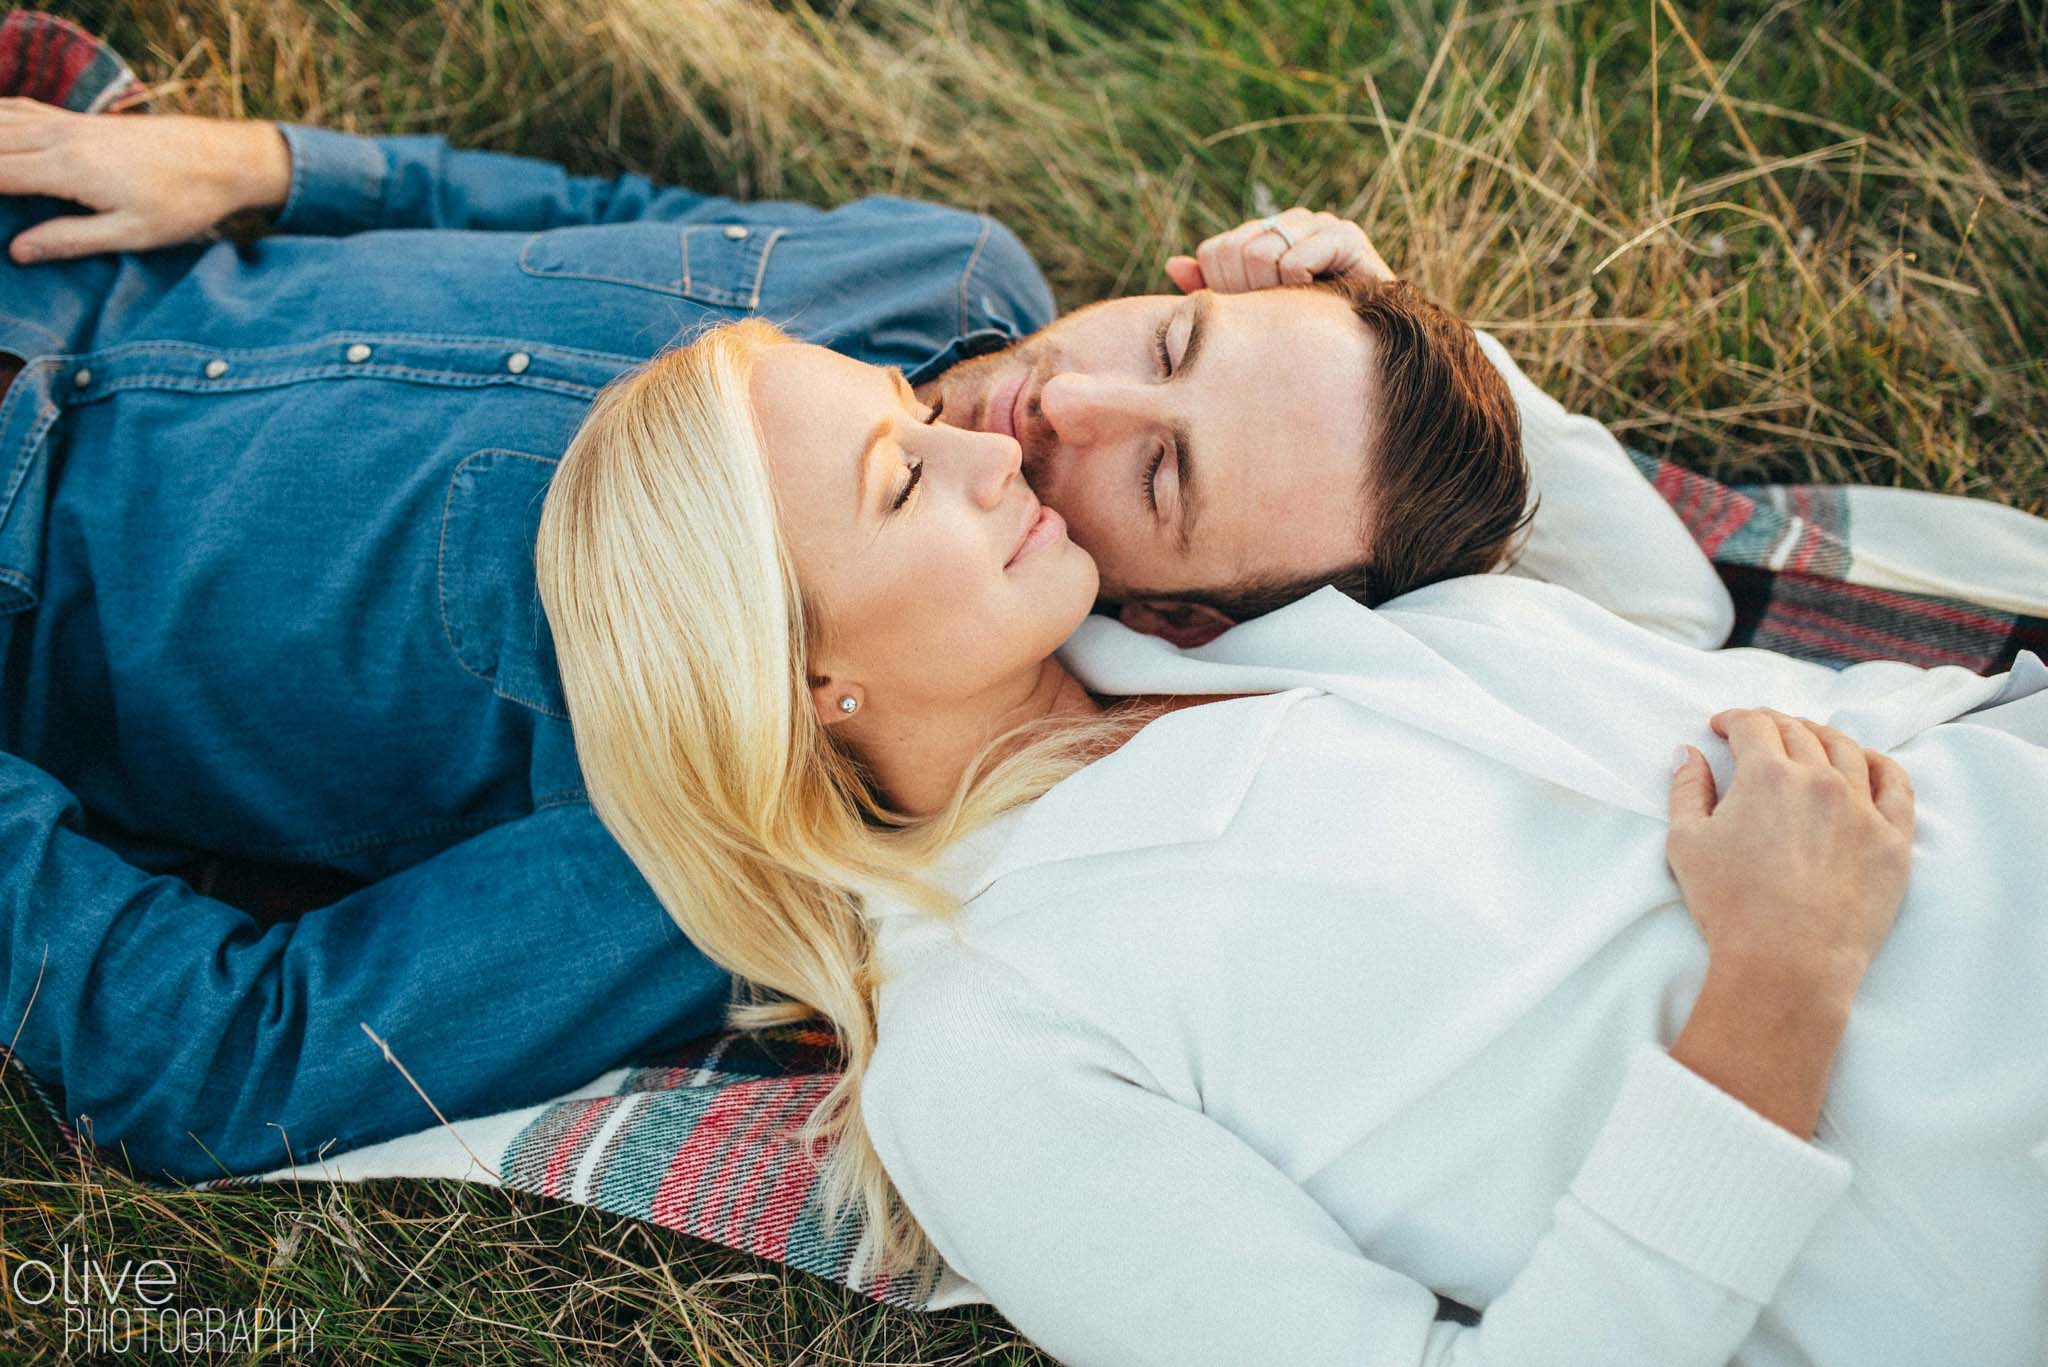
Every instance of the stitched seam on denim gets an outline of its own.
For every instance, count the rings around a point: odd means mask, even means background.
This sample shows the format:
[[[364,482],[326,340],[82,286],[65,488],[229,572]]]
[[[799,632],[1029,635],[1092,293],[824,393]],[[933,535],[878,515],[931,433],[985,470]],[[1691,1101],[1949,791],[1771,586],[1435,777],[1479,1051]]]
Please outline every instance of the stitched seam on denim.
[[[31,319],[0,309],[0,317],[40,333],[47,337],[61,349],[65,343],[65,339],[52,330]]]
[[[60,362],[54,358],[41,358],[25,362],[4,394],[0,394],[0,431],[4,431],[10,418],[18,406],[25,405],[33,401],[30,397],[30,385],[22,381],[24,376],[31,376],[43,369],[54,371],[59,368]]]
[[[685,267],[681,285],[651,283],[643,279],[632,279],[563,268],[534,266],[529,263],[528,256],[534,244],[542,234],[537,233],[523,246],[518,264],[521,272],[540,279],[574,279],[613,284],[676,296],[685,294],[688,288],[687,251],[685,246]]]
[[[758,309],[762,287],[769,258],[776,244],[787,229],[777,227],[770,232],[762,248],[752,286],[751,294],[748,304],[749,309]]]
[[[10,472],[6,492],[0,496],[0,514],[10,516],[31,463],[61,411],[54,403],[46,402],[39,411],[22,445],[20,454]],[[17,376],[4,402],[0,404],[0,428],[4,428],[4,421],[15,402],[26,402],[29,389],[22,379],[40,369],[47,369],[53,373],[61,366],[54,357],[29,363]]]
[[[677,234],[681,251],[682,267],[681,290],[686,295],[691,291],[691,271],[689,233],[687,225],[680,225]]]
[[[264,856],[303,860],[312,860],[382,848],[429,836],[459,831],[483,831],[520,819],[523,813],[509,816],[452,818],[369,832],[328,841],[293,845],[256,846],[242,851],[248,857]]]
[[[93,392],[71,402],[78,407],[128,388],[157,388],[196,393],[249,391],[322,379],[344,379],[367,376],[400,379],[417,379],[455,387],[472,388],[500,385],[533,388],[585,399],[595,395],[601,386],[584,385],[578,382],[528,374],[458,372],[386,365],[374,367],[361,365],[302,368],[278,374],[213,380],[187,375],[161,373],[121,376],[93,385]]]
[[[444,494],[444,513],[437,540],[437,604],[444,636],[460,666],[482,681],[492,684],[495,691],[495,678],[472,666],[465,657],[462,645],[458,642],[449,611],[445,569],[445,545],[457,480],[466,466],[477,458],[491,453],[493,449],[485,448],[466,457],[454,467]]]
[[[486,455],[507,455],[557,467],[559,460],[506,448],[483,448],[462,459],[451,473],[447,491],[444,497],[444,513],[437,543],[437,600],[444,636],[460,665],[478,679],[492,685],[494,694],[528,707],[550,717],[567,720],[568,714],[543,702],[516,694],[501,685],[495,674],[495,661],[492,673],[484,673],[467,661],[457,641],[449,610],[445,570],[445,542],[456,484],[465,466]]]
[[[630,365],[639,363],[643,357],[550,343],[536,343],[526,339],[488,335],[429,332],[385,332],[351,331],[326,334],[316,340],[269,347],[220,348],[184,341],[145,340],[117,343],[67,359],[104,363],[118,360],[129,354],[168,353],[201,359],[219,356],[252,359],[279,358],[325,350],[358,341],[381,343],[421,342],[491,353],[521,349],[536,357],[559,355]]]
[[[691,286],[686,273],[686,279],[681,293],[692,300],[730,308],[758,308],[758,288],[751,304],[747,295],[724,286],[716,285]],[[694,233],[716,230],[721,236],[731,224],[703,223],[684,226],[681,235],[687,257],[689,237]],[[772,231],[767,241],[769,245],[786,230],[778,228]],[[750,245],[738,249],[743,253],[754,249],[752,244],[756,239],[750,237],[745,239]],[[769,246],[763,246],[760,251],[764,260]]]
[[[959,316],[956,332],[963,335],[968,331],[970,287],[976,266],[991,232],[992,220],[986,215],[980,215],[981,230],[962,275],[958,289]]]
[[[587,789],[579,786],[574,788],[551,791],[535,803],[536,812],[562,806],[575,805],[589,805]]]
[[[541,701],[529,698],[509,691],[505,688],[494,684],[495,695],[528,707],[547,716],[560,720],[568,720],[566,711],[558,710]]]

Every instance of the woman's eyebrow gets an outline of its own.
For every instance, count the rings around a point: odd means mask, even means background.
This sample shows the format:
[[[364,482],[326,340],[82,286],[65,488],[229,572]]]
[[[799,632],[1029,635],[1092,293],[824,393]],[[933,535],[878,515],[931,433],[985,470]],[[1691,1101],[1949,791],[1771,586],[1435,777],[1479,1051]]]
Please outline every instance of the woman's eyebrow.
[[[872,482],[875,463],[873,459],[875,448],[891,429],[895,420],[893,416],[885,415],[876,422],[862,440],[857,452],[857,492],[861,506],[866,506],[870,501],[869,487]],[[900,368],[891,367],[886,370],[898,398],[915,401],[915,394]]]
[[[860,505],[864,507],[871,501],[870,489],[876,464],[873,458],[877,446],[889,433],[893,424],[893,417],[883,416],[868,432],[862,440],[856,454],[857,465],[856,472],[857,495]]]

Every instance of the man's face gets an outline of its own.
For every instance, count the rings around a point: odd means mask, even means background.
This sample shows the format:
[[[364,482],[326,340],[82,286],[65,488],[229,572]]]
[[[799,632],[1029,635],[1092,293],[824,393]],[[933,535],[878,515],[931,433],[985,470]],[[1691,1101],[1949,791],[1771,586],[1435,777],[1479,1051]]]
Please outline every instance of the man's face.
[[[1362,500],[1374,358],[1372,337],[1340,296],[1322,289],[1118,298],[1082,308],[999,353],[962,362],[919,389],[920,398],[943,401],[942,422],[1015,436],[1023,448],[1023,471],[1038,496],[1066,519],[1073,540],[1096,558],[1104,597],[1118,601],[1137,591],[1167,594],[1219,589],[1250,579],[1307,577],[1366,559],[1359,531],[1370,511]]]

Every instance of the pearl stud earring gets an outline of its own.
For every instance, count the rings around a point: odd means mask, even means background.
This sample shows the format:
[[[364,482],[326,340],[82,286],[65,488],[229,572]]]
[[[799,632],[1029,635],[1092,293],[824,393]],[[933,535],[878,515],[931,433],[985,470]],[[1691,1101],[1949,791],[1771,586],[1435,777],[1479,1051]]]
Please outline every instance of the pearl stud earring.
[[[857,711],[860,702],[851,694],[842,696],[839,702],[839,708],[845,715],[850,715]]]

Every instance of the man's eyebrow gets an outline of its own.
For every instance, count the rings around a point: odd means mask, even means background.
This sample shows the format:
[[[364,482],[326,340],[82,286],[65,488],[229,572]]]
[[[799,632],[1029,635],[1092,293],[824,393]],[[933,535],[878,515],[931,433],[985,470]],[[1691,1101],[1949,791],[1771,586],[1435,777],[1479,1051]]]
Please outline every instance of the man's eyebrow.
[[[1179,553],[1184,557],[1191,553],[1194,523],[1197,511],[1197,486],[1194,479],[1195,463],[1192,458],[1188,427],[1184,421],[1177,420],[1172,424],[1177,453],[1177,500],[1179,504],[1179,515],[1176,535]]]
[[[1179,554],[1184,557],[1191,553],[1195,521],[1199,511],[1198,488],[1194,474],[1196,466],[1188,427],[1185,421],[1176,421],[1173,428],[1177,457],[1177,499],[1180,509],[1176,536]],[[1202,349],[1215,308],[1212,295],[1205,291],[1196,298],[1186,346],[1175,376],[1191,383],[1196,379],[1194,368]]]

